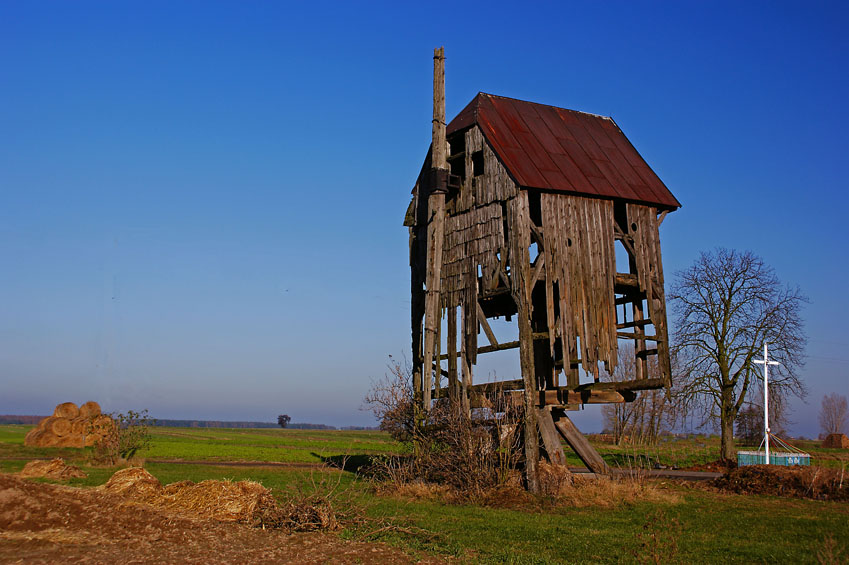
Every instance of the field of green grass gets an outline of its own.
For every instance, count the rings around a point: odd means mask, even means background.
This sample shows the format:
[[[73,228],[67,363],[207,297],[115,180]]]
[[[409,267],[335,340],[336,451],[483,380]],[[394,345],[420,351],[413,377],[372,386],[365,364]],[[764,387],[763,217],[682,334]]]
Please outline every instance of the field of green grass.
[[[653,561],[685,563],[817,562],[817,553],[831,537],[849,557],[849,504],[759,496],[728,495],[667,481],[657,484],[669,494],[670,502],[623,504],[609,508],[589,507],[579,508],[542,504],[532,507],[497,508],[472,504],[450,504],[435,500],[418,500],[376,495],[370,484],[353,474],[319,465],[325,459],[399,452],[401,448],[382,432],[345,431],[154,428],[152,448],[143,454],[146,468],[164,484],[186,479],[252,479],[260,482],[282,497],[296,490],[324,489],[323,482],[347,489],[345,499],[371,517],[401,525],[403,530],[427,532],[418,534],[387,530],[371,536],[372,528],[367,525],[350,526],[339,534],[345,537],[384,541],[401,547],[415,555],[443,555],[474,563],[513,563],[520,564],[624,562]],[[73,449],[26,448],[22,442],[28,426],[0,426],[0,472],[18,472],[28,459],[61,456],[81,466],[90,477],[70,481],[71,486],[95,486],[104,483],[115,469],[88,466],[86,452]],[[714,460],[718,454],[718,441],[705,437],[666,443],[646,453],[624,447],[598,445],[608,462],[626,464],[631,457],[655,458],[665,463]],[[246,466],[225,466],[231,461],[255,462]],[[261,465],[270,462],[294,464],[289,466]]]

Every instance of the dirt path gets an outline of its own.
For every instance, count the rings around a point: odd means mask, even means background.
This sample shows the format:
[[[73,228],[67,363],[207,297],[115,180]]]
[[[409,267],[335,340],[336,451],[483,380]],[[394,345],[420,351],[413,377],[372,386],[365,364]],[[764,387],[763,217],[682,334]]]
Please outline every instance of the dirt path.
[[[278,531],[264,531],[237,524],[216,522],[160,510],[94,489],[82,489],[30,481],[8,474],[0,474],[0,563],[305,563],[412,563],[410,556],[385,544],[345,541],[332,534],[289,534]],[[437,563],[442,561],[430,558],[423,563]]]

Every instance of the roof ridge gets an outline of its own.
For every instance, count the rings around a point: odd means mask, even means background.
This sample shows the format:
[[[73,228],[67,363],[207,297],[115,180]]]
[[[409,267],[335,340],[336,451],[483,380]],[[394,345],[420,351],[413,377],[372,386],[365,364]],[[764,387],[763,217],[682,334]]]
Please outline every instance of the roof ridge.
[[[545,104],[537,102],[499,95],[479,91],[478,96],[484,96],[492,98],[497,98],[538,106],[543,106],[574,113],[587,115],[608,120],[614,123],[613,117],[599,114],[566,108],[549,104]]]

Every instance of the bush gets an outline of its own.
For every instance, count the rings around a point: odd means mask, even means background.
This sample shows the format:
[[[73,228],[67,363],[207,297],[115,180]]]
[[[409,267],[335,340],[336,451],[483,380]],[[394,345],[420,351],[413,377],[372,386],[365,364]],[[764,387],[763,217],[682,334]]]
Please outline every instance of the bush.
[[[131,460],[141,451],[149,447],[151,441],[149,427],[154,423],[148,416],[148,411],[135,412],[131,410],[126,413],[110,413],[111,420],[91,424],[88,433],[95,433],[101,437],[95,442],[91,456],[94,463],[100,464],[113,465]]]
[[[463,414],[457,405],[444,398],[437,400],[428,413],[420,410],[414,396],[410,370],[395,362],[383,380],[374,384],[365,401],[380,421],[380,427],[407,447],[407,456],[389,456],[377,459],[371,469],[372,474],[381,479],[397,484],[424,482],[445,485],[467,496],[479,495],[488,489],[511,481],[522,456],[521,441],[522,406],[513,404],[506,395],[497,395],[491,408],[473,410],[468,414]]]

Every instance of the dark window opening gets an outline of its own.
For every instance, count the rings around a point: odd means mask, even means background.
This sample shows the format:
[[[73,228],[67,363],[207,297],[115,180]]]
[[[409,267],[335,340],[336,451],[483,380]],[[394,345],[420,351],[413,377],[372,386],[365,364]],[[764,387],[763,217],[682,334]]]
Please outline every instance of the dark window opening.
[[[484,160],[483,151],[472,152],[473,177],[474,175],[476,177],[484,174]]]

